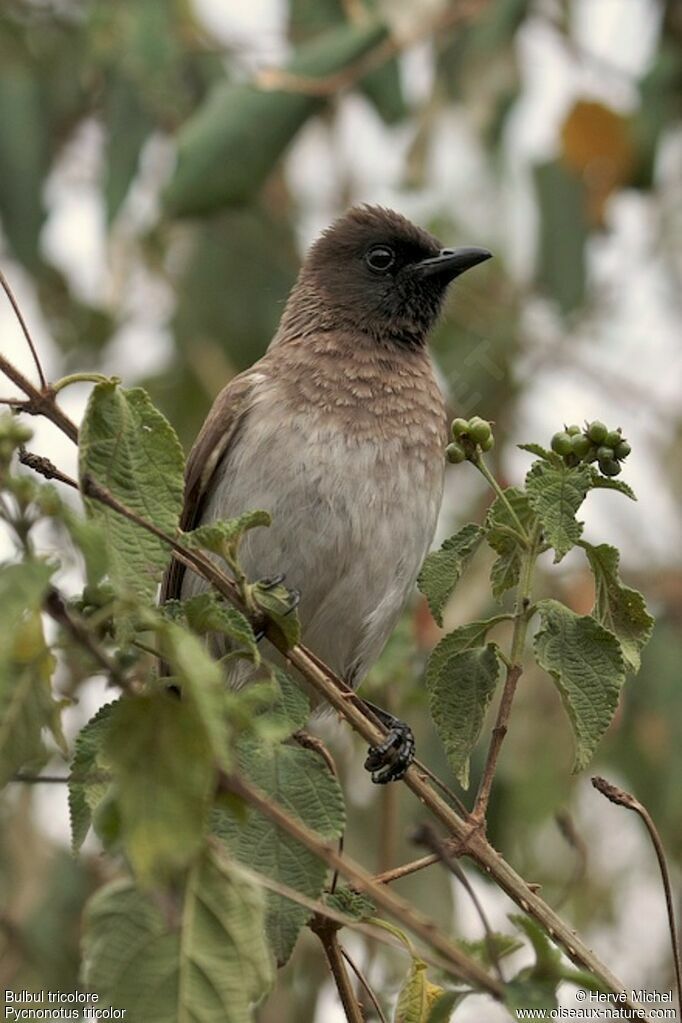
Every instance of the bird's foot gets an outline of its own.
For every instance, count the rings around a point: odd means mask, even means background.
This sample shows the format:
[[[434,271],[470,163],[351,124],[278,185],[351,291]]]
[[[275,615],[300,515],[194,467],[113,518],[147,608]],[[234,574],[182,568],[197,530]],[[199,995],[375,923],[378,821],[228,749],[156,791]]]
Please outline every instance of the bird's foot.
[[[366,704],[389,730],[383,742],[378,745],[370,747],[363,767],[371,773],[372,781],[376,784],[385,784],[402,779],[415,757],[415,742],[412,730],[407,724],[389,713],[371,704]]]

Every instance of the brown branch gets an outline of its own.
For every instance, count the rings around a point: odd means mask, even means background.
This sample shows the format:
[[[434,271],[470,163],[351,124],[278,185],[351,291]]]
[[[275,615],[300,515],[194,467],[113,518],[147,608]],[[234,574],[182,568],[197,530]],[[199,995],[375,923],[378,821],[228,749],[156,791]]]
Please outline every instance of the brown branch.
[[[48,480],[55,479],[77,490],[79,489],[77,481],[65,474],[46,457],[34,453],[27,450],[23,444],[19,448],[19,459],[20,463],[32,469]]]
[[[375,882],[379,883],[386,884],[417,872],[439,861],[440,856],[436,854],[431,854],[391,869],[387,870],[374,876]]]
[[[0,268],[0,283],[13,309],[15,315],[20,325],[34,361],[40,382],[41,388],[44,392],[47,388],[47,384],[41,363],[37,355],[37,351],[19,306],[11,288],[2,270]]]
[[[332,923],[325,917],[314,917],[309,926],[319,939],[321,943],[341,1001],[348,1023],[365,1023],[365,1018],[360,1005],[358,1001],[345,964],[342,949],[338,939],[338,928],[336,924]]]
[[[464,953],[456,943],[439,931],[432,921],[386,886],[377,884],[366,870],[348,857],[339,855],[332,844],[321,839],[315,832],[300,821],[292,817],[264,793],[241,776],[221,774],[221,784],[225,790],[239,796],[334,869],[338,869],[356,889],[370,896],[375,903],[443,956],[449,965],[450,972],[499,999],[503,996],[503,987],[483,970],[480,965]]]
[[[473,816],[482,821],[485,817],[501,748],[507,733],[510,714],[517,686],[523,671],[521,664],[511,666],[508,670],[495,724],[492,733],[482,778],[476,799]]]
[[[623,790],[598,775],[591,778],[593,787],[613,803],[632,810],[640,816],[646,827],[655,851],[661,875],[666,905],[680,1012],[682,1016],[682,969],[679,944],[670,879],[664,847],[655,824],[647,808],[633,795]]]
[[[8,360],[0,353],[0,371],[4,374],[24,392],[26,399],[5,399],[19,410],[31,415],[42,415],[64,432],[67,437],[77,444],[78,429],[75,423],[59,408],[49,387],[42,391],[37,388]]]

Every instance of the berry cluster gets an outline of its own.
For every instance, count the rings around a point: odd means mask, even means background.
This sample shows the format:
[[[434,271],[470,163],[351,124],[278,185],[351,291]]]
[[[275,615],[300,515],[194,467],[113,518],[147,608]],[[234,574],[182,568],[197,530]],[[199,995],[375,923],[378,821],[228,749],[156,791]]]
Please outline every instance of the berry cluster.
[[[584,430],[577,425],[571,425],[552,436],[551,445],[553,451],[564,458],[568,465],[576,465],[580,462],[598,462],[599,468],[604,475],[611,477],[618,475],[621,471],[620,462],[630,454],[631,446],[622,436],[622,429],[609,430],[603,422],[597,420],[586,424]]]
[[[449,462],[458,464],[475,456],[477,447],[486,453],[494,446],[494,440],[491,423],[475,415],[472,419],[455,418],[451,425],[451,433],[453,440],[446,448],[446,456]]]

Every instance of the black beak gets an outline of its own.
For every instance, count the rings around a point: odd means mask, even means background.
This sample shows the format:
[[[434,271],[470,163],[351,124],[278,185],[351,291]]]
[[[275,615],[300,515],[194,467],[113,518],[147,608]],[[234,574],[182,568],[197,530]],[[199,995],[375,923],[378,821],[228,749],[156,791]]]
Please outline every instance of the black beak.
[[[436,275],[446,282],[450,282],[467,270],[487,260],[492,257],[492,253],[486,249],[473,247],[455,249],[443,248],[437,256],[423,260],[416,264],[415,269],[422,277],[431,277]]]

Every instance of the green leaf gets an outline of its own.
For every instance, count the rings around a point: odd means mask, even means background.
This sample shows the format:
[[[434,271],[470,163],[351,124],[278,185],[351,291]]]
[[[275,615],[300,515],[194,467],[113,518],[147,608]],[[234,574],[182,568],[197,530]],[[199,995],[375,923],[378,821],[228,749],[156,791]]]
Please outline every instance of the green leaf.
[[[179,906],[163,903],[126,881],[116,881],[99,890],[86,907],[84,937],[84,982],[89,990],[98,994],[102,1003],[127,1010],[126,1023],[252,1023],[252,1006],[261,999],[273,983],[272,961],[264,937],[264,901],[261,892],[231,870],[214,849],[208,849],[198,858],[190,872]]]
[[[443,659],[429,684],[429,700],[430,712],[452,768],[463,787],[467,789],[469,782],[469,756],[479,737],[487,708],[493,696],[499,675],[499,663],[495,648],[491,643],[484,648],[466,650]]]
[[[518,914],[509,914],[509,920],[529,938],[535,954],[534,972],[546,975],[556,975],[557,981],[560,977],[561,965],[561,954],[551,943],[545,932],[534,920],[529,917]]]
[[[495,962],[517,951],[523,946],[521,941],[514,936],[498,932],[492,932],[489,937],[475,940],[459,939],[457,943],[467,955],[479,961],[485,966],[493,966]]]
[[[411,963],[410,969],[401,986],[394,1016],[394,1023],[427,1023],[432,1009],[437,1002],[444,993],[444,989],[430,981],[427,975],[428,966],[424,961],[414,958]]]
[[[434,1000],[430,1013],[427,1018],[426,1023],[450,1023],[451,1017],[455,1009],[469,992],[468,991],[454,991],[445,991]]]
[[[418,587],[426,597],[432,614],[437,623],[442,626],[442,613],[458,582],[469,560],[479,545],[484,533],[480,526],[471,523],[466,525],[456,534],[445,541],[440,549],[429,554],[425,560],[418,578]]]
[[[110,784],[106,778],[98,777],[108,771],[108,766],[104,757],[103,745],[109,724],[110,715],[115,704],[111,703],[102,707],[79,732],[74,745],[74,754],[70,767],[70,777],[68,790],[72,845],[74,853],[80,849],[90,828],[93,813],[105,796]],[[92,780],[88,780],[88,776],[92,776]]]
[[[124,390],[115,383],[106,381],[96,385],[89,400],[80,433],[79,452],[79,468],[81,483],[88,475],[138,514],[170,534],[176,532],[183,501],[183,454],[178,439],[169,423],[154,407],[143,389]],[[141,595],[150,596],[154,594],[169,557],[167,544],[98,501],[88,500],[86,505],[90,514],[103,526],[109,544],[111,576]]]
[[[564,167],[558,160],[535,167],[535,181],[540,211],[540,236],[536,268],[538,283],[545,288],[565,315],[583,303],[586,288],[585,248],[588,235],[585,213],[585,187],[581,180]]]
[[[594,466],[590,466],[592,474],[590,489],[606,489],[618,491],[632,500],[637,502],[637,497],[632,489],[628,484],[621,480],[610,477],[603,476]]]
[[[483,646],[488,632],[496,625],[503,621],[508,620],[512,616],[505,614],[501,614],[489,619],[476,621],[460,627],[447,635],[440,641],[432,651],[427,664],[425,679],[428,688],[435,681],[443,666],[452,656],[474,648]]]
[[[208,591],[196,595],[183,603],[183,608],[189,628],[201,635],[213,632],[217,632],[227,637],[234,643],[258,666],[261,660],[259,648],[252,627],[244,615],[236,608],[222,600],[213,592]]]
[[[557,987],[563,976],[560,953],[552,945],[542,928],[531,918],[519,915],[510,915],[510,920],[529,938],[535,954],[535,962],[532,966],[524,968],[505,986],[505,1001],[508,1007],[515,1012],[515,1018],[520,1019],[515,1010],[534,1009],[552,1009],[557,1007]]]
[[[277,695],[265,712],[267,718],[280,727],[288,736],[303,728],[309,720],[311,711],[310,702],[301,686],[285,672],[278,667],[272,666],[273,675],[278,691]]]
[[[525,493],[516,486],[505,489],[504,494],[516,517],[511,514],[507,504],[498,496],[489,509],[486,521],[486,541],[499,556],[494,563],[491,570],[492,595],[499,600],[504,593],[518,584],[524,546],[511,530],[518,532],[517,518],[528,534],[536,520]]]
[[[563,459],[554,452],[536,443],[523,443],[516,445],[519,449],[536,455],[554,465],[558,465],[563,464]]]
[[[540,600],[537,606],[543,624],[535,637],[534,648],[537,661],[554,679],[571,722],[576,740],[576,753],[573,771],[578,771],[588,763],[598,743],[611,721],[616,709],[621,689],[625,679],[625,663],[618,640],[591,616],[579,616],[557,600]]]
[[[356,920],[364,920],[376,914],[376,907],[369,897],[340,883],[333,893],[325,894],[324,899],[325,904],[343,914]]]
[[[580,543],[586,552],[595,580],[595,604],[592,614],[602,625],[618,638],[628,670],[636,673],[640,670],[640,652],[649,640],[653,631],[654,619],[649,615],[643,595],[638,591],[624,585],[620,579],[618,570],[620,556],[617,548],[604,544],[594,546],[584,541]]]
[[[263,586],[256,582],[251,589],[252,595],[257,604],[267,615],[279,630],[284,638],[288,649],[300,642],[301,632],[300,621],[295,607],[292,603],[292,595],[284,585],[270,586]]]
[[[239,544],[244,535],[248,530],[261,526],[269,527],[271,523],[271,516],[265,511],[252,509],[233,519],[215,521],[183,534],[183,542],[190,548],[206,549],[222,557],[234,558]]]
[[[236,85],[226,83],[216,86],[205,102],[180,131],[177,167],[165,195],[166,205],[172,214],[181,216],[207,213],[220,207],[246,202],[257,193],[290,141],[309,117],[324,107],[324,100],[304,93],[270,89],[253,84]],[[361,25],[345,24],[333,28],[300,47],[286,69],[289,73],[305,77],[320,77],[338,72],[386,39],[387,28],[381,23],[368,18]]]
[[[404,119],[408,113],[408,108],[403,91],[399,62],[394,58],[366,74],[359,83],[361,90],[374,107],[378,114],[386,124],[393,125]]]
[[[561,561],[564,555],[579,541],[584,524],[576,520],[576,513],[591,486],[591,469],[586,463],[570,468],[564,465],[551,466],[544,462],[534,462],[526,478],[526,488],[530,504],[542,523],[546,538],[555,551],[555,563]]]
[[[280,745],[273,748],[244,739],[240,744],[240,766],[249,779],[294,817],[301,820],[326,840],[336,839],[342,833],[345,821],[343,798],[339,785],[321,758],[311,751],[294,746]],[[221,810],[214,813],[214,830],[236,858],[256,870],[301,892],[311,898],[318,898],[322,891],[327,873],[326,864],[256,811],[251,811],[246,822]],[[285,963],[291,954],[299,931],[312,914],[309,910],[273,893],[268,893],[267,931],[271,947],[279,964]]]
[[[40,611],[54,568],[44,562],[32,560],[0,567],[0,606],[2,610],[0,637],[0,785],[4,784],[20,767],[42,762],[45,753],[42,741],[43,729],[49,729],[58,745],[66,751],[59,718],[61,707],[52,697],[51,678],[56,662],[45,642]]]
[[[143,885],[168,880],[188,864],[201,845],[214,776],[212,755],[203,724],[195,705],[165,692],[159,692],[152,695],[121,699],[111,710],[105,738],[105,754],[116,782],[116,797],[121,819],[121,835],[132,867]]]
[[[225,685],[219,663],[211,657],[204,643],[176,623],[161,621],[157,626],[162,656],[181,685],[183,701],[191,702],[203,724],[207,743],[215,760],[226,770],[231,769],[231,735],[226,713]]]

